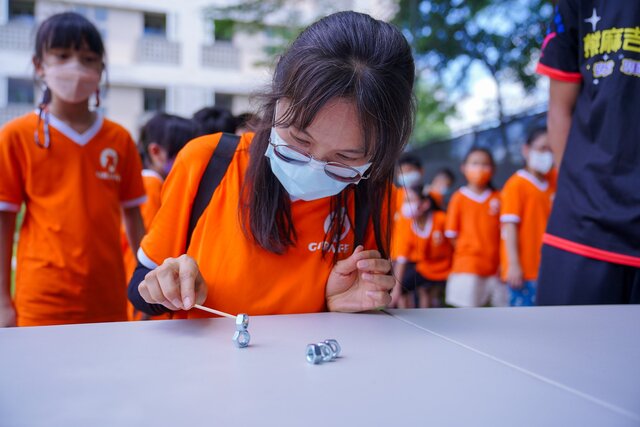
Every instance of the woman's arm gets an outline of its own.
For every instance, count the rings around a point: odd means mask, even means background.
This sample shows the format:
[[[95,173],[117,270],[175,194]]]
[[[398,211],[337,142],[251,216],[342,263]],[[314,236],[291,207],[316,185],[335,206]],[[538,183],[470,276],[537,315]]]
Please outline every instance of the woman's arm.
[[[194,304],[202,304],[206,299],[208,289],[194,259],[186,255],[175,258],[167,258],[163,264],[152,270],[139,264],[132,278],[128,288],[129,299],[136,309],[151,315],[155,315],[183,309],[188,310],[192,308]]]

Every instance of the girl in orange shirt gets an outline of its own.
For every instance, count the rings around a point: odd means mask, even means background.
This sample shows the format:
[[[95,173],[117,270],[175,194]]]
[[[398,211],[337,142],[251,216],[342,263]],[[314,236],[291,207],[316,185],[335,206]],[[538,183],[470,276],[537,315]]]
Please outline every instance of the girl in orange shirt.
[[[256,134],[244,133],[224,175],[186,244],[191,207],[202,175],[220,139],[220,134],[204,136],[189,143],[180,153],[164,186],[162,205],[137,255],[140,263],[129,286],[129,297],[137,308],[151,314],[172,310],[190,309],[198,302],[229,313],[274,314],[332,311],[362,311],[388,305],[394,280],[390,273],[389,249],[391,190],[395,163],[407,142],[412,129],[414,64],[409,45],[397,27],[356,12],[341,12],[323,18],[303,31],[276,65],[271,91],[266,96]],[[356,212],[365,212],[367,229],[357,240],[353,228],[358,228]],[[197,310],[189,310],[189,317],[201,315]]]
[[[417,292],[419,308],[438,307],[441,303],[447,278],[451,267],[452,247],[444,235],[446,215],[439,207],[432,195],[423,194],[422,187],[418,186],[407,190],[407,200],[402,207],[403,214],[412,219],[397,224],[394,230],[398,246],[398,252],[396,262],[396,274],[398,282],[392,293],[392,298],[397,301],[399,309],[413,307],[413,292]],[[414,269],[406,270],[408,255],[415,252],[418,258]]]
[[[461,307],[474,307],[483,306],[490,302],[494,306],[503,306],[507,304],[507,287],[498,279],[500,230],[500,204],[499,193],[493,189],[490,182],[495,170],[495,165],[492,154],[484,148],[472,148],[465,157],[461,169],[467,180],[467,185],[462,187],[452,196],[447,213],[446,236],[450,238],[454,247],[453,266],[447,283],[446,300],[448,304]]]
[[[99,85],[104,69],[104,46],[99,32],[87,19],[75,13],[60,13],[45,20],[38,29],[33,60],[37,77],[42,82],[44,95],[38,110],[10,122],[0,132],[0,321],[0,326],[23,325],[42,325],[127,320],[125,278],[120,248],[120,227],[123,211],[129,244],[136,251],[145,230],[138,207],[144,200],[140,159],[131,137],[122,127],[102,117],[100,110],[92,111],[88,103],[94,94],[99,104]],[[22,202],[27,206],[20,234],[17,257],[15,309],[10,296],[10,265],[16,214]]]

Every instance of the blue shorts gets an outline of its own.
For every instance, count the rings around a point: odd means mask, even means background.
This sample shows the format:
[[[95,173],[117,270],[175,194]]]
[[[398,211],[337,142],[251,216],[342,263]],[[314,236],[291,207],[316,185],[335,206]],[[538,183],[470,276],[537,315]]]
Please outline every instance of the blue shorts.
[[[509,286],[509,298],[510,306],[534,306],[536,299],[537,281],[533,280],[528,281],[524,281],[522,287],[518,289],[514,289]]]

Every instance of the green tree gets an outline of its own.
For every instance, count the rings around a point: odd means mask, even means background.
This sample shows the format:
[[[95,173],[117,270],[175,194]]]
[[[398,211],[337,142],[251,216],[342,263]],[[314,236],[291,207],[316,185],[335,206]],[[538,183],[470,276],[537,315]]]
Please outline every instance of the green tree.
[[[505,120],[505,109],[503,97],[503,85],[508,82],[519,82],[527,92],[535,87],[536,79],[533,66],[545,33],[544,28],[550,17],[553,9],[547,0],[399,0],[399,11],[394,20],[405,32],[413,47],[419,72],[432,70],[439,74],[440,80],[448,89],[465,87],[469,79],[469,70],[472,64],[481,64],[495,82],[498,92],[496,100],[500,122]]]
[[[423,79],[419,79],[416,84],[415,88],[416,104],[416,116],[414,129],[411,140],[411,144],[415,147],[422,146],[432,142],[444,139],[450,135],[450,129],[445,120],[455,114],[455,107],[444,100],[446,92],[439,85],[427,82]]]

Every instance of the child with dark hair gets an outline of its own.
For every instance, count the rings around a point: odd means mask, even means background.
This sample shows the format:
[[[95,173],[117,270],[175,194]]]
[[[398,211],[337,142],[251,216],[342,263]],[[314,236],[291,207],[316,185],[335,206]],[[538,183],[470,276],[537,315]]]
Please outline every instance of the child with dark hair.
[[[453,186],[455,182],[455,174],[448,168],[439,169],[434,176],[429,187],[429,191],[436,200],[442,209],[446,211],[449,202],[453,191]]]
[[[510,306],[530,306],[535,305],[538,272],[541,254],[542,239],[551,210],[552,202],[555,192],[555,186],[550,183],[547,177],[553,166],[553,156],[545,127],[532,129],[521,150],[526,163],[524,168],[516,172],[506,183],[501,194],[501,213],[500,220],[502,224],[501,269],[502,280],[509,285]]]
[[[508,304],[506,286],[498,279],[500,230],[499,216],[500,212],[500,194],[492,188],[491,179],[495,171],[495,163],[491,152],[484,148],[475,147],[468,152],[464,159],[461,169],[468,183],[454,193],[451,199],[447,215],[446,235],[451,241],[454,247],[453,266],[447,282],[446,299],[448,304],[460,307],[479,307],[490,303],[494,306],[503,306]]]
[[[192,119],[196,122],[200,129],[200,135],[208,135],[222,132],[231,133],[235,133],[237,120],[227,108],[215,107],[205,107],[201,109],[194,114]]]
[[[394,237],[397,250],[396,265],[396,278],[398,282],[392,293],[392,297],[399,308],[410,308],[414,306],[414,291],[417,295],[418,307],[422,308],[437,307],[441,305],[447,278],[451,267],[452,255],[452,248],[445,236],[446,214],[439,208],[438,204],[432,195],[424,193],[421,185],[407,189],[407,198],[401,209],[403,214],[409,221],[399,221],[394,229]],[[413,268],[407,269],[407,263],[413,256],[416,264]]]
[[[144,167],[142,171],[142,178],[147,200],[140,208],[145,227],[148,230],[152,221],[160,207],[162,186],[171,169],[177,155],[184,145],[199,134],[199,129],[195,121],[165,113],[158,113],[148,120],[141,132],[139,144]],[[131,250],[127,242],[126,236],[123,231],[122,238],[122,246],[124,255],[126,278],[130,279],[137,264],[135,254]]]
[[[120,225],[123,219],[130,247],[135,251],[145,233],[138,206],[145,201],[140,161],[135,144],[125,129],[90,108],[90,100],[95,94],[96,106],[99,102],[99,85],[104,69],[105,50],[99,31],[87,19],[76,13],[61,13],[46,19],[37,31],[33,61],[37,77],[43,88],[43,98],[36,113],[30,113],[6,124],[0,134],[0,326],[23,325],[44,325],[127,320],[125,276],[120,249]],[[10,265],[16,214],[23,202],[26,206],[24,221],[20,232],[16,276],[16,294],[13,303],[10,294]]]

